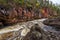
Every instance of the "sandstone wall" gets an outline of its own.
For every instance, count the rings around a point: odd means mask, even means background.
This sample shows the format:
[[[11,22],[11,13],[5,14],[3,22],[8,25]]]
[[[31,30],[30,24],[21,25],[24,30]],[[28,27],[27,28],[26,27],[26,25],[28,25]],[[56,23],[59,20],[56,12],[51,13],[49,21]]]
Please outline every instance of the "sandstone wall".
[[[2,29],[0,29],[0,40],[22,40],[23,38],[24,37],[25,37],[28,32],[30,32],[31,27],[36,23],[41,22],[43,22],[41,21],[46,19],[42,19],[40,20],[36,20],[27,22],[19,23],[13,26],[6,27]]]

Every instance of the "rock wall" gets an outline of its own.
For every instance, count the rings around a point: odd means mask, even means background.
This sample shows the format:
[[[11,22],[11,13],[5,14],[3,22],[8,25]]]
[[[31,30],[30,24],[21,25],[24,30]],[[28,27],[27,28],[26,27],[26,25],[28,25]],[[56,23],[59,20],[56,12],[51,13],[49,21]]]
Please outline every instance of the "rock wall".
[[[38,19],[40,20],[36,20],[27,22],[19,23],[13,26],[5,27],[7,28],[0,29],[0,40],[60,40],[60,31],[55,31],[57,30],[53,29],[52,28],[47,26],[42,23],[44,20],[47,20],[45,19]]]
[[[28,32],[30,32],[31,27],[36,23],[38,22],[36,21],[46,20],[44,19],[39,20],[41,19],[37,20],[27,22],[19,23],[15,25],[3,28],[4,29],[0,29],[0,40],[21,40],[26,36]]]

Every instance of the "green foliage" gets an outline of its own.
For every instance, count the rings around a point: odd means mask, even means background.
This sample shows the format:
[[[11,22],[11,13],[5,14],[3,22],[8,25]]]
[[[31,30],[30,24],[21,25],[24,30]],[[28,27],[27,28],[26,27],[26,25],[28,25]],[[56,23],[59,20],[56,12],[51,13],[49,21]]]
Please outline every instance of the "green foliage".
[[[24,3],[24,0],[0,0],[0,4],[7,5],[9,1],[10,2],[11,2],[19,4],[19,3],[22,4]]]
[[[0,0],[0,4],[5,5],[7,5],[7,0]]]
[[[14,2],[15,3],[20,4],[24,4],[24,0],[13,0]]]

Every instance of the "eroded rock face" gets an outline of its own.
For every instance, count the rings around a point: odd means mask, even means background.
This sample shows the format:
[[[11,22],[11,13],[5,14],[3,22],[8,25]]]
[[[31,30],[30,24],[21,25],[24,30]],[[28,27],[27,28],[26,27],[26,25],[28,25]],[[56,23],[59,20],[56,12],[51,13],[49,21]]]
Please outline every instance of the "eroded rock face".
[[[41,35],[40,32],[38,31],[39,29],[38,28],[40,27],[38,25],[36,26],[38,30],[35,29],[35,26],[34,26],[36,23],[40,23],[41,22],[41,20],[34,20],[35,21],[23,22],[23,23],[18,23],[18,24],[14,25],[12,27],[10,26],[2,29],[0,29],[0,40],[25,40],[26,37],[30,37],[30,38],[28,38],[29,40],[32,40],[37,38],[37,40],[39,40],[41,36],[40,36]],[[31,35],[31,37],[29,35]],[[31,37],[33,37],[32,39]],[[38,34],[36,35],[36,34]],[[37,26],[38,26],[38,27]],[[33,35],[32,35],[33,34]],[[38,37],[39,36],[39,37]],[[31,39],[30,38],[31,38]],[[27,40],[27,39],[26,40]]]
[[[60,30],[60,18],[51,18],[53,19],[48,19],[43,22],[44,24],[52,27],[58,30]]]
[[[60,19],[59,18],[50,19],[46,20],[43,22],[46,25],[43,30],[47,30],[45,31],[46,33],[43,33],[44,36],[43,37],[46,36],[45,38],[43,38],[45,40],[46,37],[46,40],[60,40]],[[46,34],[45,36],[44,34]],[[47,35],[47,36],[46,35]]]
[[[60,40],[60,31],[58,31],[53,28],[49,26],[47,26],[43,24],[41,18],[40,20],[36,20],[23,23],[19,23],[13,26],[14,27],[9,27],[2,29],[0,29],[0,40]]]
[[[33,25],[33,26],[30,31],[23,39],[24,40],[42,40],[42,37],[40,28],[38,24],[37,24]]]

